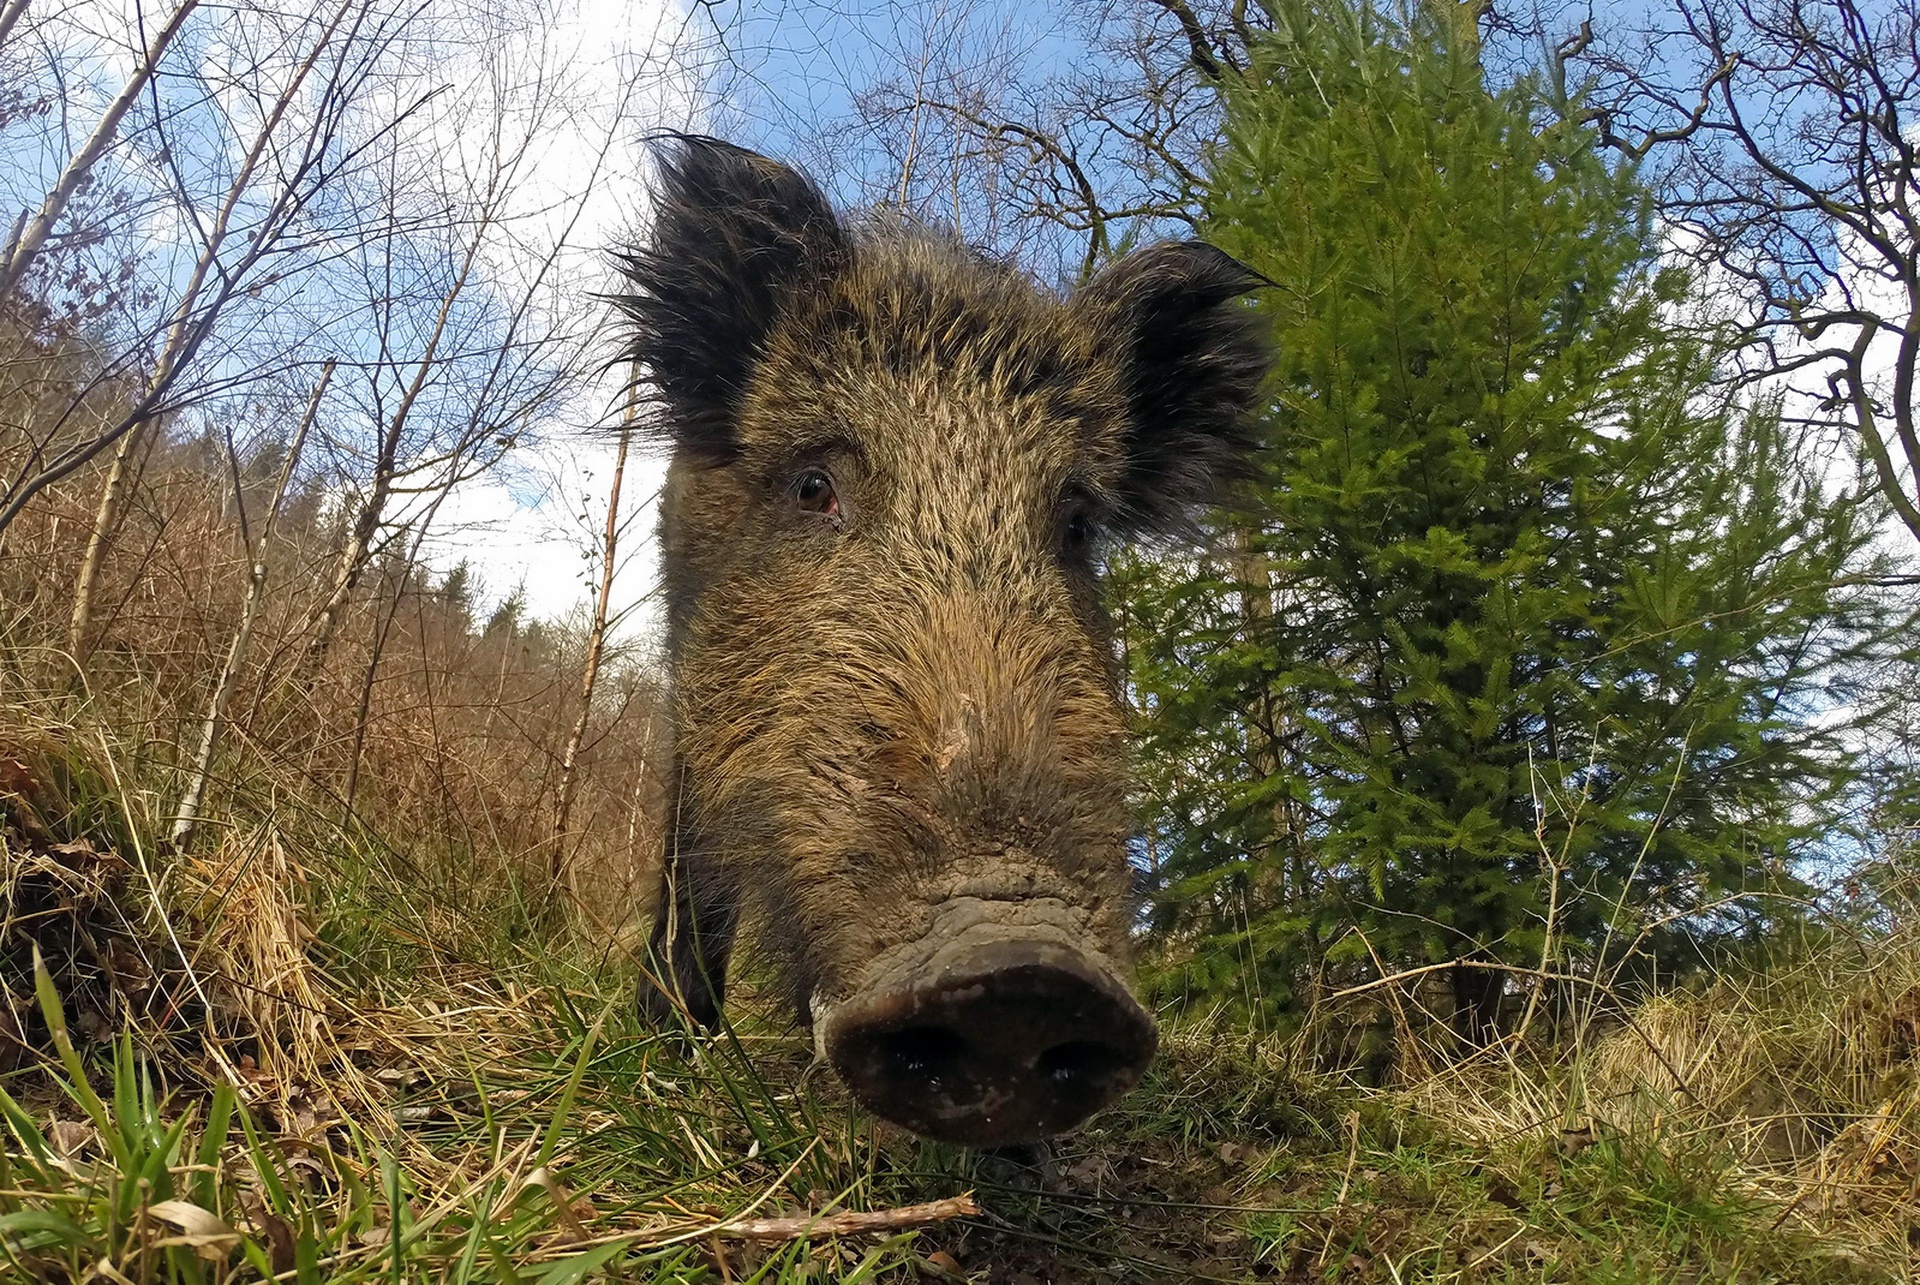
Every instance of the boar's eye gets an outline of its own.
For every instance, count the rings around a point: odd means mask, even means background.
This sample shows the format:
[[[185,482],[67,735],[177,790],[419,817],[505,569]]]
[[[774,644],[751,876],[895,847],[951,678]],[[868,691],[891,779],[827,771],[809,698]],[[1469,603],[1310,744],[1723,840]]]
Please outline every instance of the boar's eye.
[[[1061,529],[1061,546],[1064,553],[1076,556],[1083,555],[1093,536],[1093,521],[1085,509],[1077,506],[1068,512]]]
[[[801,511],[834,518],[839,512],[839,503],[832,478],[821,469],[808,469],[797,477],[791,489],[794,502]]]

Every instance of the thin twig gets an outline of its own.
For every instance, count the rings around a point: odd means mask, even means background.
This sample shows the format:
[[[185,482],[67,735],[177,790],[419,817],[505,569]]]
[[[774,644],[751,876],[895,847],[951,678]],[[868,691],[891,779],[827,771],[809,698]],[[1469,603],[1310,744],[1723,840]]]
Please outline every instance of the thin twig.
[[[1493,961],[1454,959],[1407,969],[1340,990],[1327,997],[1326,1002],[1331,1003],[1433,973],[1461,968],[1501,972],[1548,981],[1578,982],[1591,986],[1601,985],[1592,978]]]
[[[970,1192],[959,1196],[890,1209],[738,1220],[722,1223],[711,1230],[719,1238],[777,1242],[845,1236],[885,1234],[982,1213]]]

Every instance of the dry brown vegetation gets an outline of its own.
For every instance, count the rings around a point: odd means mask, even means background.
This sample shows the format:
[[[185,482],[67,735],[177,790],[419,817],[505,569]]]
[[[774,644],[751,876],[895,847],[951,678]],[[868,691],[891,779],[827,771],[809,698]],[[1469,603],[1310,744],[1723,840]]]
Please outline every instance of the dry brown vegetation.
[[[323,498],[296,495],[273,550],[262,626],[233,705],[233,752],[217,774],[228,799],[271,788],[281,774],[303,779],[314,791],[308,806],[332,807],[343,822],[362,814],[417,838],[412,854],[443,880],[536,879],[549,868],[558,762],[573,718],[584,654],[583,634],[498,613],[492,621],[472,620],[473,605],[427,569],[391,555],[342,618],[338,642],[316,666],[304,655],[313,604],[334,550]],[[5,680],[15,694],[60,693],[125,730],[144,758],[180,768],[239,613],[249,563],[233,523],[233,504],[205,442],[167,440],[142,460],[141,487],[113,541],[100,577],[98,627],[87,672],[77,672],[62,633],[90,507],[78,486],[61,490],[10,529],[0,580],[6,620]],[[629,664],[610,683],[589,742],[573,830],[585,878],[610,881],[596,893],[633,885],[652,858],[660,705],[649,671]],[[172,800],[155,798],[149,804],[160,815]]]
[[[747,988],[735,1026],[714,1039],[640,1030],[633,1019],[635,915],[659,841],[663,695],[645,654],[595,648],[596,621],[534,622],[475,593],[473,576],[420,557],[443,496],[506,459],[525,427],[580,393],[605,351],[555,319],[550,278],[481,290],[473,265],[541,260],[499,202],[429,211],[447,176],[397,144],[339,207],[399,279],[363,278],[349,332],[380,335],[321,387],[332,351],[282,274],[313,271],[290,224],[259,214],[277,179],[254,174],[232,229],[189,243],[174,271],[149,272],[113,238],[153,212],[154,192],[79,173],[34,269],[0,294],[0,1279],[75,1281],[851,1281],[1880,1282],[1920,1276],[1920,944],[1910,842],[1887,817],[1844,922],[1809,918],[1787,939],[1667,991],[1515,975],[1516,1034],[1468,1056],[1446,1030],[1446,978],[1432,973],[1325,997],[1294,1037],[1257,1032],[1222,1012],[1164,1004],[1165,1049],[1140,1092],[1045,1152],[984,1156],[928,1145],[860,1116],[811,1064],[808,1040]],[[901,144],[890,192],[935,191],[1026,194],[977,220],[1015,242],[1029,224],[1061,230],[1068,265],[1111,249],[1096,195],[1067,182],[1098,149],[1002,118],[993,65],[940,67],[929,52],[919,74],[861,98]],[[1116,27],[1158,88],[1138,147],[1179,161],[1193,87],[1153,70],[1216,56],[1188,43],[1187,5],[1156,0],[1162,21]],[[0,131],[48,116],[55,103],[12,91],[11,69],[41,11],[0,0]],[[335,88],[348,101],[413,10],[355,1],[367,24]],[[269,108],[290,65],[266,57],[235,74]],[[499,75],[543,111],[568,68]],[[169,359],[180,315],[206,322],[201,364]],[[1185,207],[1188,173],[1140,198],[1145,213]],[[494,191],[511,191],[525,134],[508,129]],[[337,39],[297,14],[295,56]],[[296,151],[298,130],[363,129],[348,118],[274,126]],[[159,127],[136,101],[125,134],[146,147]],[[396,112],[473,108],[429,98],[381,105]],[[210,722],[217,733],[203,790],[196,758]],[[218,288],[180,292],[195,263]],[[248,629],[249,572],[265,569]],[[1103,111],[1111,85],[1077,85]],[[289,462],[311,406],[311,444]],[[1011,164],[1006,187],[974,177]],[[1390,1030],[1391,1059],[1364,1040]]]

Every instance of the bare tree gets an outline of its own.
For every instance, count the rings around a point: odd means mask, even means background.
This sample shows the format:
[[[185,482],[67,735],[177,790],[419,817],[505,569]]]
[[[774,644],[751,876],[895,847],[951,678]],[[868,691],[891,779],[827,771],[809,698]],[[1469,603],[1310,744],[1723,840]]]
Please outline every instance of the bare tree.
[[[213,769],[213,763],[230,704],[249,653],[253,633],[264,598],[268,573],[268,556],[280,511],[307,437],[335,369],[331,361],[324,366],[294,432],[268,502],[257,541],[250,538],[245,513],[245,493],[235,469],[235,501],[241,537],[249,552],[249,577],[240,615],[202,721],[198,748],[176,811],[169,839],[176,849],[184,849],[191,843]]]
[[[158,170],[187,261],[165,257],[128,296],[116,349],[62,414],[29,431],[9,425],[20,437],[11,445],[0,437],[0,460],[11,473],[0,484],[0,534],[36,496],[148,424],[176,410],[281,374],[305,359],[286,345],[270,356],[257,350],[261,334],[287,332],[267,320],[357,228],[316,228],[309,217],[370,144],[400,125],[439,90],[430,87],[411,99],[379,99],[386,110],[370,121],[367,104],[384,92],[390,54],[409,16],[379,0],[348,0],[312,21],[289,16],[290,31],[278,31],[262,10],[264,54],[250,64],[227,69],[218,88],[205,84],[206,66],[142,68],[151,117],[140,130],[151,170]],[[224,139],[243,143],[234,167],[191,165],[196,144],[176,135],[179,130],[215,130]],[[97,386],[130,382],[137,388],[122,412],[96,424],[78,414]],[[35,264],[24,242],[11,256],[21,281]],[[98,507],[110,524],[119,506],[111,484]],[[56,190],[42,206],[42,217],[68,204]],[[159,92],[163,82],[187,101],[184,107]],[[247,104],[224,118],[206,118],[236,102]],[[254,344],[243,364],[233,345]],[[307,82],[317,69],[323,74],[318,93]],[[208,188],[209,170],[221,186]]]
[[[553,889],[565,886],[569,826],[577,784],[576,767],[592,714],[594,698],[610,629],[617,623],[611,607],[621,529],[620,508],[627,461],[640,401],[639,370],[630,368],[628,397],[609,489],[607,516],[601,543],[601,569],[580,683],[579,708],[561,756],[549,873]]]
[[[166,341],[145,384],[148,391],[163,386],[189,349],[192,324],[212,274],[218,271],[247,271],[250,255],[244,251],[233,265],[222,261],[241,203],[255,195],[256,178],[278,137],[288,113],[320,59],[328,51],[358,0],[345,0],[321,28],[265,110],[223,196],[209,219],[202,220],[172,138],[171,123],[161,116],[154,125],[173,193],[195,233],[199,251],[174,309]],[[77,577],[69,630],[69,651],[76,669],[84,673],[89,652],[91,615],[102,559],[118,525],[125,494],[152,420],[132,414],[102,487],[88,546]],[[255,259],[268,245],[258,242],[249,247]]]
[[[1705,281],[1724,284],[1740,360],[1735,378],[1776,380],[1795,393],[1809,423],[1847,429],[1868,458],[1889,506],[1920,540],[1920,420],[1916,416],[1916,378],[1920,376],[1920,134],[1920,4],[1913,0],[1674,0],[1663,18],[1637,31],[1596,36],[1589,27],[1560,47],[1560,63],[1589,77],[1580,102],[1610,145],[1649,165],[1674,251],[1693,260]]]
[[[425,500],[435,512],[450,487],[492,467],[518,440],[525,425],[554,415],[590,382],[596,328],[583,320],[564,273],[593,191],[611,166],[642,81],[630,77],[591,139],[583,167],[561,192],[544,192],[531,178],[554,131],[582,111],[569,96],[570,70],[558,52],[540,46],[524,59],[489,59],[478,92],[447,103],[416,140],[397,140],[380,191],[369,204],[388,226],[355,261],[360,318],[367,333],[353,377],[361,414],[331,446],[352,492],[347,523],[329,582],[313,609],[299,680],[309,686],[325,660],[344,610],[389,528],[427,535],[411,507],[395,517],[396,500]],[[459,167],[427,174],[404,157],[407,151],[445,146],[460,137]],[[426,190],[451,214],[445,227],[424,235],[409,213]]]
[[[129,110],[146,89],[160,61],[197,8],[200,0],[181,0],[145,48],[120,92],[110,101],[89,137],[68,161],[35,214],[24,221],[19,232],[9,240],[5,261],[0,261],[0,303],[4,301],[25,276],[44,247],[60,217],[115,140]],[[4,38],[26,10],[25,0],[18,0],[0,14],[0,40]]]

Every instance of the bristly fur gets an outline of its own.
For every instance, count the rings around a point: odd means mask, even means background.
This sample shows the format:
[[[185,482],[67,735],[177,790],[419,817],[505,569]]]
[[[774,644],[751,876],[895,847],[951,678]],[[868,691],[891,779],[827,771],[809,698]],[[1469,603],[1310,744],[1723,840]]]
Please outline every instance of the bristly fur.
[[[651,239],[615,256],[634,291],[614,298],[633,324],[630,356],[641,364],[664,412],[658,424],[670,434],[673,449],[708,463],[725,464],[737,451],[735,419],[758,352],[777,322],[787,295],[837,271],[849,247],[828,201],[815,184],[789,168],[719,140],[678,135],[657,144],[658,174]]]
[[[669,992],[699,1020],[717,1018],[732,933],[742,914],[772,925],[769,944],[802,1012],[811,994],[848,995],[869,961],[926,935],[937,905],[960,895],[1046,904],[1078,925],[1086,949],[1124,969],[1131,925],[1123,720],[1088,528],[1123,538],[1176,530],[1243,468],[1252,443],[1245,421],[1267,366],[1257,318],[1241,298],[1258,278],[1226,255],[1197,242],[1155,246],[1121,260],[1069,300],[942,234],[894,221],[841,222],[811,181],[773,162],[715,140],[679,137],[663,145],[653,232],[620,260],[634,289],[620,300],[672,454],[660,525],[668,655],[675,691],[675,810],[652,949]],[[810,511],[796,501],[821,477],[831,480],[836,507]]]
[[[655,423],[674,450],[706,465],[732,462],[740,449],[737,416],[759,358],[784,316],[868,258],[890,258],[875,241],[919,240],[927,253],[899,256],[925,278],[959,274],[1003,297],[1036,293],[1023,276],[951,238],[898,224],[876,224],[857,233],[842,223],[817,185],[786,166],[717,139],[675,134],[657,143],[658,171],[651,236],[615,256],[633,290],[613,298],[632,323],[630,357],[639,363],[663,413]],[[1264,322],[1241,301],[1265,279],[1214,246],[1192,241],[1159,243],[1113,263],[1057,312],[1053,328],[1096,331],[1093,349],[1117,358],[1128,409],[1124,446],[1126,465],[1104,518],[1109,531],[1120,538],[1187,531],[1191,515],[1248,475],[1255,445],[1248,414],[1271,361]],[[1000,318],[963,309],[959,315],[920,329],[952,349],[984,336]],[[908,309],[948,292],[925,279],[902,281]],[[1042,356],[1026,374],[1031,381],[1072,376]],[[872,336],[883,350],[921,336],[891,332]],[[1060,348],[1057,335],[1034,335],[1042,349]],[[989,346],[974,344],[976,356],[993,355]]]
[[[1117,337],[1126,345],[1126,380],[1130,411],[1126,445],[1129,467],[1123,477],[1115,531],[1122,536],[1181,530],[1194,508],[1221,500],[1225,485],[1248,478],[1257,443],[1248,414],[1272,363],[1265,322],[1241,300],[1266,279],[1206,242],[1189,241],[1158,244],[1124,258],[1096,277],[1074,300],[1079,307],[1092,305],[1107,312]]]

